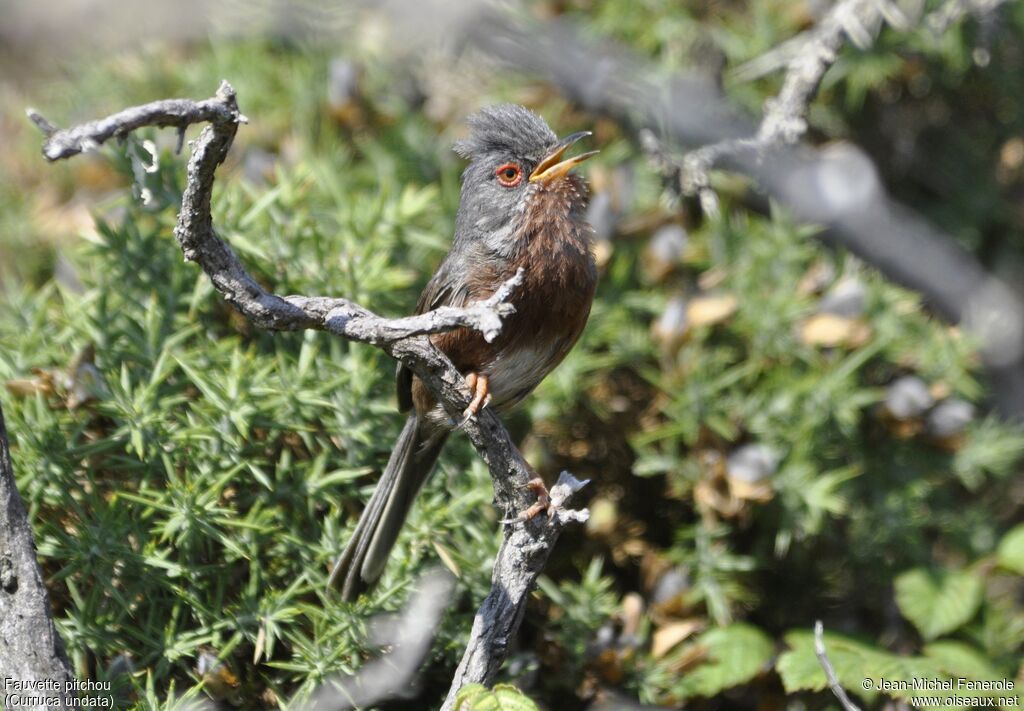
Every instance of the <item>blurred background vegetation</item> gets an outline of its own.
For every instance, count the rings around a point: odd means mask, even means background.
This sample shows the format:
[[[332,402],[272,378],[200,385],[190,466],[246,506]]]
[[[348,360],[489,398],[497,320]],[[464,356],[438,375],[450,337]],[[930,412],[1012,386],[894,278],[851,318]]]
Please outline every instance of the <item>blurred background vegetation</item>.
[[[810,627],[820,617],[839,678],[866,706],[882,708],[908,696],[861,691],[863,677],[1012,679],[1024,686],[1024,528],[1023,431],[989,412],[989,391],[972,341],[852,255],[824,247],[780,208],[751,201],[742,179],[716,175],[723,216],[703,219],[664,191],[662,179],[620,128],[574,109],[547,87],[441,51],[405,57],[373,10],[343,7],[297,27],[271,17],[264,32],[168,32],[52,52],[6,28],[0,58],[0,384],[20,490],[28,503],[61,633],[80,677],[114,680],[123,708],[170,709],[176,696],[216,699],[223,708],[287,708],[334,672],[351,672],[376,653],[366,636],[369,617],[400,608],[422,570],[441,563],[459,577],[457,591],[416,689],[386,708],[436,708],[447,688],[476,608],[486,591],[500,532],[487,473],[463,438],[454,438],[413,514],[380,587],[353,606],[322,595],[327,569],[345,541],[403,422],[394,410],[392,361],[375,349],[312,333],[270,335],[254,330],[226,305],[194,265],[185,264],[171,234],[187,159],[173,154],[173,131],[151,131],[62,165],[46,165],[23,109],[31,104],[62,126],[162,97],[210,97],[223,77],[232,82],[247,117],[217,184],[214,221],[260,281],[275,292],[344,295],[388,316],[406,314],[447,248],[457,205],[461,163],[449,148],[468,112],[493,101],[524,102],[562,132],[591,128],[602,156],[588,164],[602,280],[588,329],[573,353],[509,422],[528,459],[551,481],[562,468],[590,479],[591,522],[561,538],[503,675],[546,709],[620,709],[636,702],[674,708],[822,708],[835,705],[813,653]],[[1018,285],[1024,242],[1024,5],[1013,3],[944,32],[884,30],[871,50],[844,49],[811,109],[812,142],[851,140],[871,154],[891,192],[960,240],[992,270]],[[536,17],[566,16],[594,35],[611,36],[668,70],[717,69],[729,94],[754,113],[780,86],[778,72],[751,81],[738,69],[812,24],[826,8],[815,1],[706,2],[543,0],[527,7]]]

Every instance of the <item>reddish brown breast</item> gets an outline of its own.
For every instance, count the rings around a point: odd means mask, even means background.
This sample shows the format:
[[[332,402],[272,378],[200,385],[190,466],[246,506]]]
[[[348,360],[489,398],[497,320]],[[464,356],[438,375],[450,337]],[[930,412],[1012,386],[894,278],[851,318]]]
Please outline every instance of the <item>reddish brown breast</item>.
[[[527,395],[566,355],[578,339],[587,321],[596,287],[597,273],[591,249],[590,228],[582,218],[586,190],[578,177],[570,176],[550,188],[538,190],[531,198],[522,222],[511,238],[516,241],[511,259],[491,260],[476,267],[467,282],[470,300],[485,299],[520,267],[524,268],[524,283],[517,288],[510,300],[517,311],[505,320],[499,338],[488,344],[477,331],[461,329],[432,337],[435,343],[461,371],[489,374],[493,406],[499,409],[510,407]]]

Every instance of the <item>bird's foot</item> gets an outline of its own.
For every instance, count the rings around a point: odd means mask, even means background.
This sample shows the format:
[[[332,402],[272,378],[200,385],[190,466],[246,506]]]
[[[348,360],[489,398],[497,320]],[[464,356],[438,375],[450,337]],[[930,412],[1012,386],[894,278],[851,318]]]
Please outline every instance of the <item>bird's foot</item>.
[[[551,499],[547,488],[542,479],[538,476],[530,480],[526,485],[527,488],[535,493],[537,497],[537,501],[525,510],[519,513],[515,520],[520,521],[527,521],[531,520],[541,513],[551,514]]]
[[[466,382],[467,386],[473,393],[473,398],[463,413],[463,419],[458,423],[457,428],[461,428],[469,421],[477,415],[479,411],[486,407],[491,402],[491,396],[489,392],[489,376],[472,372],[466,375]]]
[[[557,482],[549,491],[540,477],[536,476],[527,483],[526,487],[537,494],[537,501],[512,519],[501,520],[502,524],[524,523],[531,520],[540,514],[545,513],[551,524],[557,523],[564,524],[570,521],[585,522],[589,517],[588,509],[574,510],[565,507],[568,499],[587,484],[590,480],[579,480],[567,472],[562,472]]]

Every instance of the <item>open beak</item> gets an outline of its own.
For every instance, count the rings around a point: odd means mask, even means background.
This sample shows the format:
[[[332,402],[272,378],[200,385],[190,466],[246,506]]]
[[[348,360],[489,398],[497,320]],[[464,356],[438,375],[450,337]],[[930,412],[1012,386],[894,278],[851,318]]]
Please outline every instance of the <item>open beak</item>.
[[[529,182],[542,182],[547,184],[566,175],[571,169],[599,152],[595,150],[566,159],[561,159],[567,149],[581,139],[592,135],[590,131],[582,131],[573,134],[560,141],[554,148],[537,166],[529,178]]]

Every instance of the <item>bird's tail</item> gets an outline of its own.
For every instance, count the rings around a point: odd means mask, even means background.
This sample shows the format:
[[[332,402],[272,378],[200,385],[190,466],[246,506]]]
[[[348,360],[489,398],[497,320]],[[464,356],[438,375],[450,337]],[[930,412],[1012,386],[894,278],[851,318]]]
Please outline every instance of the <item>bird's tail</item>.
[[[429,427],[414,412],[409,417],[396,443],[389,461],[344,551],[332,570],[327,586],[340,585],[343,599],[351,602],[368,589],[379,579],[413,502],[431,472],[447,437],[447,432]]]

